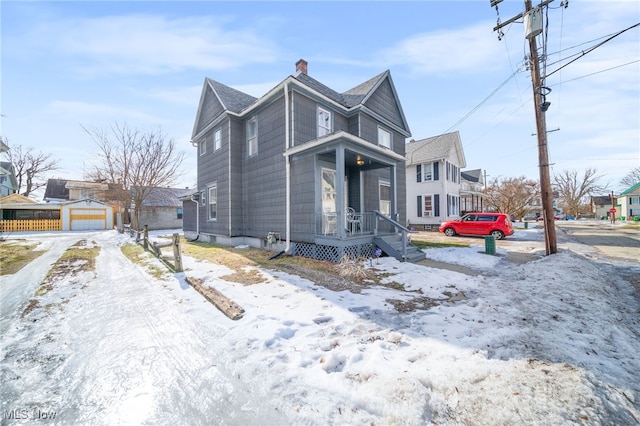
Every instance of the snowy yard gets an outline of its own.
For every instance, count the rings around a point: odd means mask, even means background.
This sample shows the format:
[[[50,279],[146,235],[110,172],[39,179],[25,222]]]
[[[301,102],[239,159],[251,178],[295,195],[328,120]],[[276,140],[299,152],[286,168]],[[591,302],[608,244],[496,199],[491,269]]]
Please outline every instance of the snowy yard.
[[[404,285],[404,290],[381,287],[366,288],[360,294],[331,291],[299,277],[263,269],[267,283],[246,286],[220,279],[231,272],[225,267],[184,257],[185,273],[153,278],[144,267],[133,265],[118,248],[130,239],[115,232],[13,235],[9,239],[38,241],[45,253],[16,274],[1,276],[2,388],[2,425],[38,419],[61,424],[222,424],[233,425],[344,424],[409,425],[432,424],[489,425],[538,424],[634,425],[640,423],[640,300],[625,280],[580,254],[575,244],[568,244],[555,256],[541,257],[540,231],[519,229],[509,249],[537,255],[530,262],[512,263],[500,247],[497,256],[484,255],[478,247],[425,250],[427,259],[463,265],[479,273],[470,275],[382,258],[366,265],[386,274],[386,280]],[[86,270],[53,278],[50,291],[34,296],[52,264],[76,242],[99,249],[94,271]],[[185,282],[185,275],[202,279],[246,309],[243,318],[232,322]],[[424,309],[398,313],[390,300],[412,300],[425,300]],[[25,311],[32,298],[38,303]]]

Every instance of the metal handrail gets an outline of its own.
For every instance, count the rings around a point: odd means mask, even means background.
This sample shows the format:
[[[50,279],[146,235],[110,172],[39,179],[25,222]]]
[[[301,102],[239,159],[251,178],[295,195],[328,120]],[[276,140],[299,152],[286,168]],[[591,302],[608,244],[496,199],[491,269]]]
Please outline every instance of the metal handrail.
[[[392,224],[395,228],[400,230],[402,237],[402,255],[404,259],[406,259],[407,249],[407,233],[411,231],[395,220],[383,214],[376,210],[374,210],[374,215]],[[375,225],[374,232],[377,236],[377,220],[375,220],[374,223]]]

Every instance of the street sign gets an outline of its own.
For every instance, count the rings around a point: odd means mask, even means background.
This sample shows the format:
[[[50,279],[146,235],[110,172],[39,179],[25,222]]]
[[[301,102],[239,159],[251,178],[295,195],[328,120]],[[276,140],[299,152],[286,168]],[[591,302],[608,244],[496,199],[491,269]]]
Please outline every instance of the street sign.
[[[612,213],[616,213],[618,211],[614,208],[612,208],[608,210],[610,211],[608,212]]]

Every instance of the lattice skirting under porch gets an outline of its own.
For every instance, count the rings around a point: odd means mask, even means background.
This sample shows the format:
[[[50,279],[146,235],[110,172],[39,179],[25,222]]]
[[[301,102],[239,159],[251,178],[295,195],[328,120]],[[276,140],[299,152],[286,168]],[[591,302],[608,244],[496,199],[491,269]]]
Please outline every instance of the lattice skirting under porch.
[[[350,259],[363,258],[369,258],[373,256],[374,247],[374,243],[365,243],[342,247],[324,245],[309,243],[294,243],[294,255],[302,256],[320,260],[325,260],[337,263],[341,261],[345,256]]]

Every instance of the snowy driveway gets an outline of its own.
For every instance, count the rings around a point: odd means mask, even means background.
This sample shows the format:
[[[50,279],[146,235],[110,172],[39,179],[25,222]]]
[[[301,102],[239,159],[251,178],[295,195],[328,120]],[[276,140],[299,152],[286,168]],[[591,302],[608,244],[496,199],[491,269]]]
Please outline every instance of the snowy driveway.
[[[45,237],[42,245],[50,251],[16,274],[2,279],[2,313],[3,349],[2,377],[3,425],[13,413],[35,419],[38,413],[55,413],[59,421],[68,424],[209,424],[212,418],[218,424],[248,424],[259,418],[268,423],[282,422],[283,418],[260,394],[260,389],[250,389],[238,376],[233,376],[223,367],[231,361],[219,341],[226,331],[216,325],[221,319],[217,311],[191,294],[195,300],[180,300],[185,287],[168,291],[169,284],[153,279],[130,263],[121,253],[112,233],[89,234],[66,234],[62,237]],[[21,318],[22,308],[52,264],[66,248],[80,240],[92,241],[101,248],[94,274],[71,277],[57,283],[41,305],[52,304],[48,310],[34,311]]]
[[[257,424],[563,424],[636,424],[640,418],[640,385],[636,377],[640,367],[639,307],[630,285],[614,273],[600,271],[592,261],[568,251],[522,264],[509,263],[506,256],[486,256],[475,247],[425,250],[427,258],[462,265],[481,272],[477,277],[383,258],[372,265],[400,288],[370,287],[358,294],[328,290],[300,277],[264,270],[267,283],[245,286],[221,279],[230,272],[221,266],[185,258],[186,273],[211,284],[246,309],[243,319],[230,321],[188,286],[182,273],[155,279],[123,257],[118,246],[129,239],[114,232],[83,234],[71,233],[37,237],[48,252],[16,274],[2,277],[2,422],[9,424],[14,419],[33,419],[43,413],[60,424]],[[59,279],[48,293],[38,297],[40,307],[23,316],[24,308],[55,258],[80,239],[100,248],[95,270]],[[540,238],[536,232],[519,231],[513,240],[526,252]],[[399,314],[390,300],[424,303],[423,309]]]

